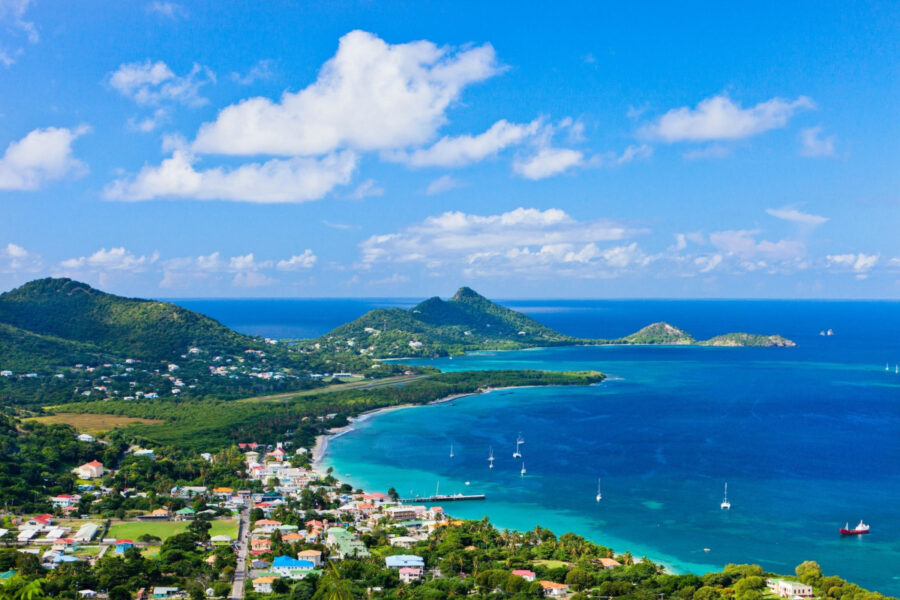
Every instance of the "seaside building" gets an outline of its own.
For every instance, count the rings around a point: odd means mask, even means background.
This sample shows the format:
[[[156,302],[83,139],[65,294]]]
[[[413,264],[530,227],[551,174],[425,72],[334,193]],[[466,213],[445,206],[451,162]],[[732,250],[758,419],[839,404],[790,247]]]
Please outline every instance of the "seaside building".
[[[813,598],[813,593],[812,586],[797,581],[793,581],[782,579],[768,579],[766,582],[768,587],[771,592],[784,598]]]
[[[613,559],[609,558],[600,558],[599,561],[601,565],[605,569],[610,569],[615,568],[621,566],[619,562]]]
[[[536,576],[535,572],[528,570],[521,569],[517,570],[513,570],[512,575],[521,577],[527,581],[532,582],[535,580]]]

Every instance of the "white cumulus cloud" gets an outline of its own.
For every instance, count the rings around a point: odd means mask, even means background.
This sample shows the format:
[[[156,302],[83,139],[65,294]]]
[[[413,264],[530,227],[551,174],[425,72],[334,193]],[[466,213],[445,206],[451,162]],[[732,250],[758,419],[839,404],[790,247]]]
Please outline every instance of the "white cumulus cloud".
[[[34,272],[39,270],[43,264],[41,257],[10,241],[5,247],[0,247],[0,272],[8,273],[13,272]]]
[[[394,233],[373,236],[361,243],[362,264],[367,267],[391,263],[420,264],[432,269],[447,267],[459,269],[473,275],[500,274],[529,270],[535,275],[561,265],[588,273],[594,266],[600,269],[620,269],[646,259],[635,243],[622,246],[605,247],[606,243],[625,239],[641,232],[616,222],[607,220],[578,221],[559,209],[519,208],[502,214],[484,216],[452,211],[428,218]]]
[[[791,101],[776,97],[746,109],[725,95],[718,95],[702,100],[695,108],[683,107],[670,110],[654,122],[641,128],[640,133],[648,138],[657,139],[665,142],[731,140],[746,138],[777,128],[783,127],[795,113],[801,110],[814,108],[814,104],[810,98],[803,96]]]
[[[430,147],[408,152],[399,152],[388,155],[389,159],[399,161],[414,167],[440,166],[445,167],[459,167],[480,161],[495,155],[506,148],[521,143],[538,132],[542,122],[539,119],[526,124],[515,124],[501,119],[483,133],[476,135],[445,136]]]
[[[294,271],[312,268],[317,263],[317,257],[311,249],[307,249],[301,254],[295,255],[285,260],[279,260],[276,266],[278,270],[285,271]]]
[[[140,105],[155,106],[165,102],[171,102],[194,106],[203,106],[208,100],[200,95],[200,87],[215,82],[215,74],[208,68],[195,63],[185,76],[177,76],[164,61],[153,62],[148,59],[143,62],[124,63],[115,71],[109,74],[108,79],[110,86],[126,97],[130,98]]]
[[[337,186],[348,184],[356,167],[357,159],[354,153],[345,151],[318,158],[297,157],[288,159],[272,159],[263,163],[249,163],[233,168],[218,167],[202,170],[195,169],[196,157],[186,150],[178,149],[158,166],[146,166],[133,177],[116,180],[105,189],[105,197],[110,200],[141,201],[162,198],[241,201],[259,203],[297,203],[320,199]]]
[[[138,256],[122,247],[108,249],[102,248],[90,255],[66,259],[59,264],[65,269],[85,269],[103,271],[141,271],[148,265],[154,263],[158,258],[157,252],[150,256]]]
[[[438,46],[427,40],[393,45],[365,31],[353,31],[342,37],[336,54],[323,65],[316,81],[298,92],[285,92],[278,102],[262,97],[251,98],[223,109],[214,121],[201,126],[193,146],[197,152],[239,155],[269,154],[289,156],[323,154],[342,148],[365,150],[389,150],[428,143],[446,120],[446,110],[458,98],[465,87],[499,73],[493,48],[488,44],[460,50]]]
[[[72,155],[72,143],[79,137],[90,131],[89,127],[83,125],[72,129],[51,127],[33,130],[22,139],[10,143],[0,161],[0,190],[36,190],[48,181],[60,179],[68,175],[83,175],[87,170],[87,166]]]
[[[830,255],[826,256],[828,266],[839,270],[855,272],[858,279],[865,279],[868,273],[878,262],[880,258],[880,254],[873,254],[869,255],[861,253],[853,253]]]
[[[572,149],[549,147],[539,149],[534,155],[517,159],[513,164],[513,171],[526,179],[537,180],[547,178],[560,174],[583,163],[584,156],[582,152]]]

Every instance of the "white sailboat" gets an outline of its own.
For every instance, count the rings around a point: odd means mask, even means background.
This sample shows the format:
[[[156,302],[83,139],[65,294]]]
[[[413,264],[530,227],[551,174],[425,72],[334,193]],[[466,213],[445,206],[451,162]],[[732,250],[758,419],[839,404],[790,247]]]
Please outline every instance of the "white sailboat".
[[[489,459],[488,457],[489,464],[489,468],[492,469],[494,468],[494,459],[492,447],[489,450]]]
[[[885,366],[885,371],[888,372],[889,372],[889,365],[887,362]]]
[[[453,444],[451,442],[450,448],[449,458],[454,458]]]
[[[731,507],[731,505],[727,498],[727,483],[726,481],[724,488],[724,497],[722,502],[720,506],[721,509],[725,510],[729,510]]]
[[[520,458],[523,456],[522,455],[520,451],[520,447],[521,441],[517,439],[516,445],[516,449],[514,453],[513,454],[513,458]]]
[[[523,461],[520,473],[521,476],[524,476],[526,473],[524,462]]]
[[[596,497],[596,502],[600,502],[602,500],[601,485],[601,480],[602,479],[598,478],[598,487]]]

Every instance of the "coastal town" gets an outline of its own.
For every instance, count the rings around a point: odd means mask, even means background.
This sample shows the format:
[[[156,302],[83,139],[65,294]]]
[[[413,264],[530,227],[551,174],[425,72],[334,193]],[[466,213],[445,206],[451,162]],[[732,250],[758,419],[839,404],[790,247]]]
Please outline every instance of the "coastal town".
[[[22,585],[23,577],[45,576],[47,582],[68,581],[70,589],[60,589],[59,597],[128,599],[209,598],[311,598],[317,587],[334,584],[343,568],[367,572],[365,594],[374,598],[403,596],[402,588],[413,590],[446,581],[470,594],[503,590],[524,597],[575,598],[622,595],[621,580],[658,576],[664,570],[651,562],[597,546],[570,534],[558,538],[545,529],[519,534],[494,530],[488,523],[456,520],[436,504],[402,503],[394,490],[367,492],[339,482],[319,461],[324,450],[324,436],[316,449],[293,448],[290,441],[268,445],[252,442],[240,443],[232,451],[239,459],[241,485],[175,485],[161,493],[153,486],[122,487],[122,474],[95,459],[73,468],[77,488],[45,499],[46,512],[26,515],[4,513],[0,535],[5,547],[0,552],[0,591]],[[814,598],[813,586],[798,580],[760,576],[747,565],[733,567],[734,591],[750,574],[760,596],[799,599]],[[167,459],[152,449],[130,446],[126,452],[132,464],[141,464],[150,470]],[[145,510],[107,510],[110,498],[140,499]],[[121,575],[157,561],[150,574],[132,573],[133,590]],[[501,539],[510,557],[501,560],[496,545]],[[223,457],[203,452],[201,459],[212,464]],[[96,443],[92,435],[80,433],[78,443]]]

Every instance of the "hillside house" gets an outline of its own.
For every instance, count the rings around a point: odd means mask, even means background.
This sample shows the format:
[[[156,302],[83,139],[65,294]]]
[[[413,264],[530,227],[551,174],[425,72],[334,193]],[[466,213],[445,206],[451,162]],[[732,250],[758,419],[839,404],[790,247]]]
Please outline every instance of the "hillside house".
[[[103,464],[96,460],[94,460],[73,469],[73,472],[81,479],[87,480],[101,477],[105,473]]]

